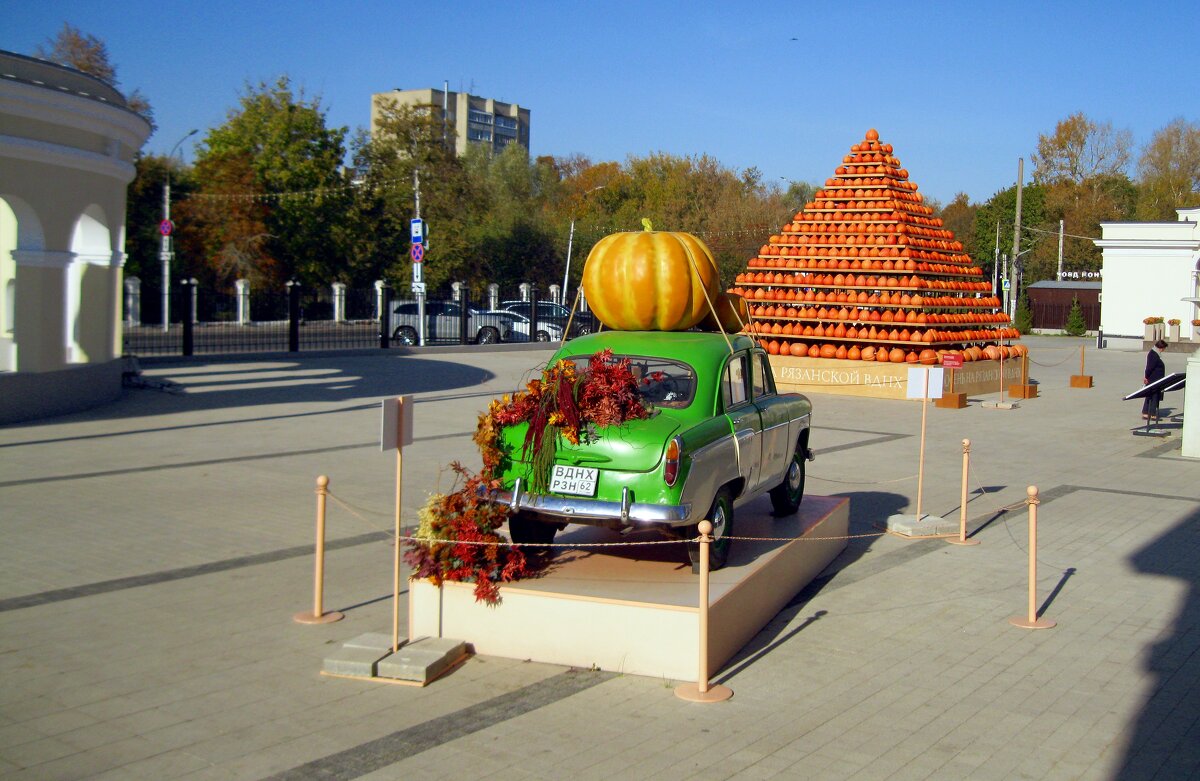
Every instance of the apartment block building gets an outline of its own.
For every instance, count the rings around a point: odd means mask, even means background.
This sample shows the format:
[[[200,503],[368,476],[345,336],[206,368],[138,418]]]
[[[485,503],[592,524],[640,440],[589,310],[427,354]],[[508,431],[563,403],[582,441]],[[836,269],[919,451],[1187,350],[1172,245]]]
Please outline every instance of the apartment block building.
[[[405,90],[397,89],[372,95],[371,128],[374,133],[381,106],[391,102],[399,106],[428,106],[432,112],[434,119],[445,124],[448,142],[453,142],[457,154],[462,155],[471,143],[486,144],[494,151],[499,151],[511,143],[517,143],[529,150],[530,110],[513,103],[507,103],[466,93],[439,89],[427,88]]]

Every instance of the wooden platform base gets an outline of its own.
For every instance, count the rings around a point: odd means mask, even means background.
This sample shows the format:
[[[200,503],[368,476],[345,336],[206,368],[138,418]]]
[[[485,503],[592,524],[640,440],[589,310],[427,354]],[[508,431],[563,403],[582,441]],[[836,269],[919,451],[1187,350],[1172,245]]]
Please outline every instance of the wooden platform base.
[[[1014,384],[1009,386],[1008,391],[1008,395],[1012,398],[1029,399],[1038,397],[1038,386],[1027,384]]]
[[[959,409],[967,407],[967,394],[959,392],[944,392],[941,398],[935,400],[935,406],[941,408]]]
[[[1093,377],[1090,375],[1072,375],[1070,378],[1070,388],[1093,388]]]
[[[410,582],[409,636],[460,637],[472,645],[475,653],[665,678],[677,681],[694,681],[698,674],[698,579],[683,562],[681,544],[601,548],[560,549],[545,576],[501,587],[502,603],[494,608],[475,601],[471,584],[447,583],[438,588],[425,579]],[[805,496],[798,514],[785,518],[772,518],[767,496],[736,508],[734,534],[739,537],[794,537],[786,542],[734,540],[729,565],[710,576],[708,670],[714,674],[846,547],[849,499],[837,497]],[[591,527],[573,526],[558,535],[555,542],[611,542],[661,539],[650,535],[625,535]]]

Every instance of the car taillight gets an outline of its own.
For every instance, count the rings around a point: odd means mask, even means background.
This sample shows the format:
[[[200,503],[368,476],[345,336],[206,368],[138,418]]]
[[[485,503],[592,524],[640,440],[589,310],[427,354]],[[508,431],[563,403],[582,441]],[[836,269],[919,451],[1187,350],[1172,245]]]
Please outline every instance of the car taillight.
[[[664,480],[667,486],[673,486],[678,476],[682,447],[681,442],[679,437],[674,437],[667,445],[665,462],[664,467]]]

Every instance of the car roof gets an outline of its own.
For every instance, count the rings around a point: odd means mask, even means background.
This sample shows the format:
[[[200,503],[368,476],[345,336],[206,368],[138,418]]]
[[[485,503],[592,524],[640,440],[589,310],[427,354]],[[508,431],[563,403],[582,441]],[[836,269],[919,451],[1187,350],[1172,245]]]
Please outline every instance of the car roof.
[[[699,371],[718,371],[730,353],[730,343],[735,351],[747,350],[754,346],[754,341],[745,334],[734,334],[729,336],[729,341],[720,333],[692,331],[673,332],[661,331],[630,331],[603,330],[575,338],[561,347],[555,358],[584,355],[589,356],[608,347],[616,354],[669,358],[691,365]]]

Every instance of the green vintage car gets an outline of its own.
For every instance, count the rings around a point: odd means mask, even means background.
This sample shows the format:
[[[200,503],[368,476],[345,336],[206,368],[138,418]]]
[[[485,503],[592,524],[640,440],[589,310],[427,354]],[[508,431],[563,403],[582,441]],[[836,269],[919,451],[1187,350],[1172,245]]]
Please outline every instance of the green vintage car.
[[[609,347],[617,358],[628,357],[644,399],[653,406],[650,417],[600,429],[596,440],[576,445],[562,442],[557,450],[546,494],[528,492],[530,466],[522,451],[528,423],[506,426],[500,439],[507,457],[500,474],[502,488],[491,497],[515,510],[508,527],[514,542],[533,545],[551,543],[557,530],[572,522],[623,530],[656,529],[675,539],[694,539],[699,521],[709,519],[715,528],[710,560],[714,569],[726,563],[734,527],[734,503],[769,493],[776,516],[795,513],[802,501],[811,422],[811,402],[803,395],[777,393],[766,352],[747,336],[700,332],[602,331],[566,342],[549,362],[567,359],[584,368],[592,354]],[[690,563],[698,565],[698,545],[687,545]]]

